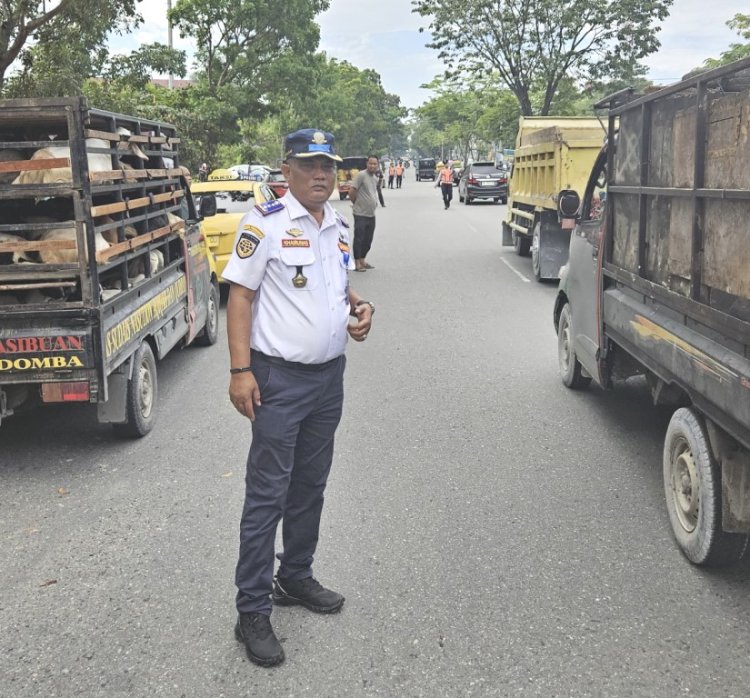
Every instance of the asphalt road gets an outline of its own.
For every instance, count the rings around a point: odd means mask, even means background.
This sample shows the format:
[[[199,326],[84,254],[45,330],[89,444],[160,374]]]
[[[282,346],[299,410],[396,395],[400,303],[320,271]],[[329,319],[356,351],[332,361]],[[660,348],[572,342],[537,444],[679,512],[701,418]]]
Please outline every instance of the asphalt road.
[[[251,665],[234,636],[233,578],[249,428],[226,399],[228,357],[223,337],[218,346],[177,351],[160,364],[159,420],[154,432],[140,441],[120,441],[85,408],[50,409],[8,421],[0,429],[0,696],[12,698],[47,696],[316,696],[747,696],[750,683],[750,565],[719,571],[698,570],[685,561],[671,539],[661,486],[661,445],[669,414],[652,408],[644,385],[635,380],[610,391],[568,392],[558,380],[551,312],[556,286],[532,281],[529,261],[500,246],[500,220],[506,208],[489,203],[443,209],[437,190],[408,173],[403,189],[385,192],[387,208],[379,211],[370,271],[350,275],[357,290],[377,304],[374,328],[365,344],[349,346],[345,414],[338,436],[315,574],[348,597],[340,616],[317,616],[297,607],[277,609],[272,620],[286,650],[287,662],[272,671]],[[350,215],[350,203],[335,201],[336,208]]]

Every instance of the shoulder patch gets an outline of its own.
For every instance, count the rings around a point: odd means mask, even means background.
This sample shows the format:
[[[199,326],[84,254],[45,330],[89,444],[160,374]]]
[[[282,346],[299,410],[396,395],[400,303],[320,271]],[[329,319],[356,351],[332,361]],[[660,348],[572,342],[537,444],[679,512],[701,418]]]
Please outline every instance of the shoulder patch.
[[[271,200],[258,204],[254,207],[258,212],[265,216],[275,213],[284,209],[285,205],[279,200]]]
[[[259,239],[263,239],[266,235],[257,227],[252,225],[246,224],[243,226],[243,230],[253,234],[253,235]]]
[[[246,259],[252,256],[260,243],[260,239],[251,233],[247,232],[242,232],[237,242],[235,252],[240,259]]]

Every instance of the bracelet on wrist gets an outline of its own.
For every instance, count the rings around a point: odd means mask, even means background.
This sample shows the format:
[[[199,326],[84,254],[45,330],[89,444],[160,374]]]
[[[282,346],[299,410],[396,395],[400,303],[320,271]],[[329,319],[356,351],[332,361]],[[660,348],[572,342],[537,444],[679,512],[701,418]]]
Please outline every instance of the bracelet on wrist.
[[[245,367],[234,368],[230,368],[229,372],[233,375],[236,374],[242,373],[249,372],[252,370],[252,366],[243,366]]]

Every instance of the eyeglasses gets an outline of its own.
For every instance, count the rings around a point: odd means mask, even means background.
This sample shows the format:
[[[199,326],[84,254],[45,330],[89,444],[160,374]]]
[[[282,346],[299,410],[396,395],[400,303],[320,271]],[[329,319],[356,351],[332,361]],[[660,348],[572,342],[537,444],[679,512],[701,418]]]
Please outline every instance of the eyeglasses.
[[[326,174],[330,174],[336,171],[336,163],[328,159],[310,159],[294,158],[294,165],[306,173],[314,172],[317,168],[321,170]]]

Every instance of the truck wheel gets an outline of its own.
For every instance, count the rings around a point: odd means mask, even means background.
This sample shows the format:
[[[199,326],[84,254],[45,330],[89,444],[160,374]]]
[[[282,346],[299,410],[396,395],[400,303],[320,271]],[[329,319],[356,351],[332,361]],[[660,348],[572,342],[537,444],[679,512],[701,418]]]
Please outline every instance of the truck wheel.
[[[573,389],[583,389],[591,383],[591,377],[582,375],[582,367],[576,356],[573,344],[573,335],[569,302],[562,307],[558,324],[558,350],[559,370],[562,382],[567,387]]]
[[[155,420],[155,408],[157,397],[157,372],[155,358],[148,342],[143,341],[133,356],[132,378],[128,382],[126,401],[127,423],[113,425],[116,432],[123,436],[134,437],[143,437],[152,430]]]
[[[537,281],[541,281],[541,269],[540,230],[541,226],[540,222],[537,222],[533,230],[532,240],[530,248],[533,274]]]
[[[528,237],[519,234],[515,231],[513,231],[514,248],[518,256],[524,257],[529,255],[530,248],[531,242]]]
[[[468,190],[464,198],[464,201],[465,205],[469,205],[472,203],[472,199],[468,196]]]
[[[720,566],[737,562],[743,555],[747,546],[748,536],[743,534],[727,533],[722,530],[721,474],[719,466],[712,455],[703,420],[692,408],[680,408],[673,414],[666,432],[663,455],[664,484],[667,508],[674,536],[684,555],[695,565]]]
[[[219,328],[219,291],[216,283],[212,283],[211,286],[207,303],[207,316],[206,323],[198,336],[194,340],[197,345],[204,346],[210,346],[215,344],[218,340]]]

